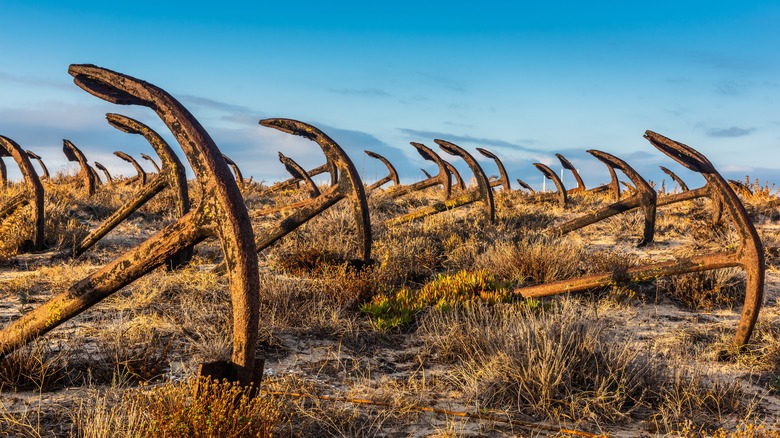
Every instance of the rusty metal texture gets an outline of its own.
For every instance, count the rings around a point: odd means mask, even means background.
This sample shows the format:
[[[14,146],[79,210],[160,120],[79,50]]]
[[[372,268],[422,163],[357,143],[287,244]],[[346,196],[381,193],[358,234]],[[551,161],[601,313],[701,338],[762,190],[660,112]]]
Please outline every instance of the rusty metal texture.
[[[145,153],[140,153],[141,157],[146,160],[150,162],[155,170],[156,174],[160,172],[160,168],[153,158]]]
[[[23,176],[25,186],[25,190],[0,205],[0,222],[23,206],[32,203],[32,218],[33,228],[30,240],[21,246],[25,249],[36,251],[43,249],[44,229],[44,192],[43,187],[32,165],[26,152],[15,142],[9,138],[0,135],[0,162],[4,156],[11,156],[17,164]]]
[[[87,190],[87,194],[91,197],[95,193],[97,182],[95,179],[95,175],[91,169],[85,156],[71,141],[64,139],[63,142],[63,151],[69,161],[79,163],[80,169],[78,176]]]
[[[107,168],[100,163],[96,161],[94,163],[97,168],[103,172],[107,182],[109,185],[113,183],[113,179]]]
[[[262,120],[258,122],[263,126],[273,128],[286,133],[303,137],[316,142],[320,147],[328,160],[336,168],[331,174],[338,173],[338,180],[319,196],[300,204],[300,208],[281,221],[275,226],[264,230],[263,235],[258,235],[255,244],[258,252],[262,250],[308,221],[344,198],[348,198],[351,204],[356,224],[359,246],[359,258],[365,263],[370,263],[371,245],[371,232],[369,211],[363,184],[354,165],[342,148],[327,135],[314,126],[296,120],[275,118]]]
[[[455,187],[461,190],[466,190],[466,185],[463,179],[457,169],[449,161],[443,160],[445,165],[450,173],[454,179],[453,187]]]
[[[432,177],[429,172],[424,169],[425,168],[420,168],[420,169],[427,179],[428,178],[432,178]]]
[[[181,249],[215,235],[221,240],[229,275],[233,317],[233,351],[227,375],[232,379],[248,385],[253,381],[259,319],[259,281],[258,262],[250,220],[240,192],[217,146],[196,119],[172,96],[156,86],[129,76],[91,65],[70,65],[69,72],[78,86],[101,99],[117,104],[146,106],[155,111],[176,138],[188,159],[203,193],[203,197],[195,209],[142,243],[25,315],[0,330],[0,357],[51,330],[164,263]]]
[[[113,154],[134,166],[137,173],[136,177],[127,180],[126,183],[131,184],[140,181],[140,184],[143,186],[147,184],[147,173],[133,157],[126,153],[121,151],[115,151]]]
[[[126,133],[141,135],[147,140],[161,159],[162,167],[146,184],[117,210],[107,218],[79,243],[73,248],[73,256],[80,256],[139,208],[167,187],[171,187],[175,194],[175,204],[177,216],[182,217],[190,211],[190,205],[185,168],[173,150],[159,134],[144,124],[136,120],[119,114],[110,113],[105,116],[109,124],[115,128]],[[192,258],[193,248],[191,244],[177,253],[166,263],[170,269],[182,266]]]
[[[534,166],[548,179],[552,180],[557,190],[555,193],[551,194],[547,193],[537,194],[534,199],[538,201],[541,201],[553,199],[557,199],[560,207],[565,208],[568,201],[568,193],[558,175],[551,169],[547,166],[541,163],[533,163]]]
[[[244,179],[242,174],[239,168],[235,162],[223,153],[222,155],[225,160],[232,170],[235,178],[240,188],[244,183]]]
[[[499,157],[490,151],[486,149],[477,147],[477,151],[484,156],[493,159],[498,169],[499,173],[499,178],[496,180],[490,183],[491,187],[502,186],[505,192],[509,192],[511,188],[507,172],[502,162]]]
[[[712,219],[712,223],[717,225],[721,220],[724,207],[723,202],[721,198],[720,191],[714,184],[707,180],[704,186],[696,189],[683,191],[684,192],[658,197],[657,202],[657,207],[665,206],[681,202],[702,198],[707,198],[711,200]]]
[[[318,187],[301,166],[295,161],[279,152],[278,154],[280,161],[285,167],[288,172],[294,177],[304,181],[309,189],[310,198],[317,198],[321,193]]]
[[[33,152],[29,150],[25,150],[29,158],[35,159],[38,163],[42,170],[43,175],[39,177],[42,179],[50,180],[50,176],[49,172],[47,168],[42,160],[42,158]]]
[[[535,194],[535,191],[530,185],[519,179],[516,180],[521,187],[526,189],[527,190],[532,194]]]
[[[327,162],[306,172],[309,177],[313,177],[327,172],[330,174],[331,186],[335,185],[337,183],[338,179],[337,169],[335,165],[329,161],[325,161]],[[267,189],[266,191],[270,193],[290,188],[297,185],[302,180],[295,178],[290,178],[290,179],[276,183]]]
[[[0,187],[6,187],[7,185],[7,168],[5,162],[0,157]]]
[[[754,194],[752,190],[746,185],[742,182],[737,180],[729,179],[728,181],[733,189],[737,192],[744,197],[748,197]]]
[[[425,160],[432,161],[437,165],[439,172],[434,176],[429,176],[424,180],[408,185],[399,185],[391,187],[386,193],[390,198],[396,198],[412,192],[422,190],[439,185],[443,186],[445,193],[445,199],[451,198],[451,191],[452,177],[444,161],[439,155],[429,148],[421,143],[411,142],[411,144]]]
[[[585,185],[578,171],[569,160],[565,158],[562,154],[556,153],[555,155],[559,160],[563,168],[570,171],[574,177],[577,183],[577,187],[567,190],[571,194],[584,192],[587,190]]]
[[[363,150],[367,155],[371,157],[381,161],[386,167],[388,171],[388,175],[378,180],[365,188],[367,194],[376,189],[380,187],[386,183],[392,181],[394,186],[392,187],[400,185],[399,177],[396,170],[392,164],[386,158],[379,154],[368,150]]]
[[[610,154],[595,150],[589,150],[588,152],[612,168],[621,170],[635,185],[635,190],[629,198],[616,202],[598,210],[549,229],[552,234],[565,234],[623,212],[639,208],[644,209],[644,225],[643,236],[638,245],[643,246],[653,241],[655,224],[656,200],[656,193],[642,177],[629,165],[624,161]]]
[[[574,292],[621,283],[646,281],[659,277],[731,267],[740,267],[746,271],[746,292],[740,319],[731,346],[737,350],[745,346],[749,341],[759,314],[763,297],[765,268],[763,247],[756,231],[744,207],[735,193],[706,157],[687,145],[675,141],[651,131],[646,131],[645,138],[656,148],[690,170],[701,173],[705,178],[719,193],[740,237],[740,243],[737,249],[693,256],[672,261],[647,264],[630,268],[620,274],[610,273],[591,275],[575,279],[517,289],[515,292],[526,297],[541,297],[567,292]],[[720,356],[728,357],[728,352]]]
[[[677,175],[672,171],[664,166],[660,166],[661,170],[672,178],[675,183],[680,187],[681,191],[688,191],[689,189],[686,183]]]

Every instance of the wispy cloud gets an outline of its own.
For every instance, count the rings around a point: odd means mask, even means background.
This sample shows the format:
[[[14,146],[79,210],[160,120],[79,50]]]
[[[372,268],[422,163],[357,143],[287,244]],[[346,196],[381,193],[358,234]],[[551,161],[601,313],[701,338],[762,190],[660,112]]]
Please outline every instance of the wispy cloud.
[[[330,88],[329,91],[337,94],[344,95],[360,96],[369,97],[392,97],[392,95],[386,91],[381,89],[374,88],[352,89],[344,88],[338,89]]]
[[[711,137],[728,138],[739,137],[746,136],[754,132],[757,128],[741,128],[733,126],[728,128],[711,128],[707,130],[707,135]]]
[[[257,112],[248,107],[239,105],[232,104],[208,98],[192,95],[185,94],[179,95],[179,99],[186,105],[190,105],[204,108],[208,108],[231,113],[237,113],[244,114],[253,113],[257,114]]]
[[[723,81],[717,84],[715,89],[718,94],[725,96],[737,96],[743,93],[744,87],[736,82],[732,80],[726,80],[728,81]]]
[[[47,87],[60,89],[75,90],[74,86],[70,81],[64,80],[56,80],[42,77],[30,76],[27,75],[23,76],[0,71],[0,82],[15,83],[31,85],[38,87]]]
[[[548,154],[550,151],[530,147],[507,141],[498,139],[475,137],[464,135],[456,135],[442,132],[418,130],[405,128],[398,128],[402,133],[416,137],[429,138],[439,138],[458,143],[464,143],[488,146],[494,146],[534,153]]]

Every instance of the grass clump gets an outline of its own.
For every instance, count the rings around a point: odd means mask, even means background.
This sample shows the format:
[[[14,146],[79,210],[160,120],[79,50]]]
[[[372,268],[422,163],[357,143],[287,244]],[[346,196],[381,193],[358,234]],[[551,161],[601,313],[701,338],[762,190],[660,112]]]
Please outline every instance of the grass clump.
[[[513,301],[514,297],[506,285],[498,281],[494,275],[485,270],[479,270],[474,272],[460,271],[451,275],[440,275],[417,291],[404,287],[392,294],[378,294],[369,302],[360,307],[361,311],[369,315],[372,323],[378,330],[387,330],[405,326],[412,322],[416,314],[426,308],[431,307],[441,310],[455,308],[468,307],[470,303],[479,302],[491,304]]]

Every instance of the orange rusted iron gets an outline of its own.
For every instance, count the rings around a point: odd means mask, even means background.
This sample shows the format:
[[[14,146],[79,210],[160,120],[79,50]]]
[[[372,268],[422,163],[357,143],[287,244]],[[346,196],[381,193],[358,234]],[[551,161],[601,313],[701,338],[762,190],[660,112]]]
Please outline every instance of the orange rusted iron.
[[[98,183],[95,178],[94,170],[91,169],[85,156],[71,141],[64,139],[63,142],[63,151],[69,161],[79,163],[80,169],[78,176],[87,191],[88,197],[94,195]]]
[[[146,160],[150,162],[154,168],[156,173],[160,173],[160,168],[153,158],[145,153],[140,153],[141,157]]]
[[[106,219],[78,244],[72,249],[73,256],[80,256],[139,208],[167,187],[171,188],[175,193],[177,216],[182,218],[190,211],[190,203],[185,170],[183,165],[173,150],[159,134],[144,124],[134,119],[118,114],[109,113],[105,116],[109,124],[117,129],[126,133],[141,135],[147,140],[161,159],[162,167],[146,184],[116,211]],[[168,263],[168,268],[176,268],[186,263],[191,259],[193,250],[192,246],[188,246],[173,256]]]
[[[502,162],[499,157],[490,151],[486,149],[477,147],[477,151],[481,153],[484,156],[493,159],[498,169],[499,173],[499,177],[495,180],[490,182],[490,186],[493,187],[502,186],[505,192],[509,192],[511,188],[507,172]]]
[[[392,164],[386,158],[379,154],[371,151],[365,150],[364,152],[369,156],[376,159],[381,161],[386,167],[388,171],[388,175],[378,180],[365,188],[367,194],[376,189],[380,187],[386,183],[392,181],[394,186],[392,187],[400,185],[399,177],[396,170]]]
[[[729,179],[728,181],[733,189],[741,195],[745,197],[753,196],[753,191],[746,185],[742,182],[737,180]]]
[[[528,184],[523,181],[524,180],[518,179],[516,180],[521,187],[526,189],[527,190],[532,194],[535,194],[535,190]]]
[[[96,161],[94,163],[97,168],[103,172],[107,182],[109,185],[113,183],[113,179],[107,168],[100,163]]]
[[[43,249],[44,229],[44,192],[43,187],[26,153],[19,145],[9,138],[0,135],[0,158],[10,156],[15,160],[24,178],[25,189],[20,193],[10,198],[0,205],[0,222],[11,215],[24,205],[32,204],[32,217],[33,229],[31,233],[31,238],[23,243],[20,249],[24,251],[30,250],[35,251]]]
[[[388,226],[392,226],[410,222],[445,211],[451,210],[481,200],[485,208],[486,215],[491,222],[495,222],[495,205],[492,191],[487,178],[476,160],[466,151],[460,147],[448,141],[436,139],[435,141],[440,147],[443,150],[449,154],[459,156],[464,159],[471,169],[477,182],[477,187],[472,189],[457,197],[443,202],[438,202],[402,216],[391,219],[385,222]]]
[[[147,181],[147,173],[133,157],[126,153],[121,151],[115,151],[114,155],[133,165],[137,173],[135,177],[129,179],[124,183],[131,184],[140,181],[141,186],[146,185]]]
[[[50,176],[49,172],[47,168],[42,160],[42,158],[33,152],[29,150],[26,150],[27,155],[28,157],[36,160],[40,166],[42,170],[43,175],[38,178],[43,179],[50,180]]]
[[[724,205],[720,195],[720,190],[715,185],[708,180],[703,187],[691,190],[688,189],[679,193],[658,197],[656,206],[660,207],[695,199],[706,197],[711,200],[712,218],[712,223],[715,224],[721,222]]]
[[[348,198],[351,204],[356,224],[359,244],[358,257],[366,264],[371,262],[370,256],[371,250],[371,231],[368,205],[363,185],[355,166],[341,147],[327,135],[314,126],[296,120],[276,118],[259,121],[262,126],[273,128],[286,133],[300,136],[316,142],[320,146],[328,161],[336,168],[331,174],[338,173],[337,181],[317,197],[306,201],[293,213],[281,221],[275,226],[265,230],[262,235],[257,236],[255,243],[257,251],[261,251],[282,237],[286,235],[344,198]]]
[[[675,182],[680,188],[680,190],[684,192],[689,190],[689,189],[686,183],[677,175],[672,171],[664,166],[660,166],[661,170],[672,178]]]
[[[453,165],[447,161],[443,160],[445,165],[452,176],[453,180],[454,178],[453,186],[459,190],[466,190],[466,185],[460,174],[454,165]]]
[[[244,179],[242,174],[239,168],[235,162],[223,153],[222,155],[225,160],[232,170],[235,178],[240,188],[244,183]]]
[[[444,188],[445,194],[445,198],[449,199],[451,195],[451,187],[452,181],[451,174],[442,158],[432,150],[421,143],[411,142],[411,144],[425,160],[432,161],[436,164],[439,170],[438,175],[426,177],[426,179],[410,185],[399,185],[391,187],[387,192],[387,196],[394,198],[402,196],[412,192],[421,190],[440,185]]]
[[[427,179],[428,178],[432,178],[432,177],[429,172],[424,169],[425,168],[420,168],[420,169]]]
[[[563,168],[570,171],[574,177],[577,183],[577,187],[568,190],[568,193],[571,194],[584,192],[587,190],[585,185],[579,173],[572,163],[561,154],[559,153],[554,154],[559,160]]]
[[[279,152],[278,154],[280,160],[288,172],[295,178],[297,178],[305,182],[307,187],[309,188],[310,198],[315,198],[321,194],[321,193],[318,187],[302,167],[295,161]]]
[[[229,275],[233,317],[233,351],[230,363],[224,364],[223,376],[246,385],[258,383],[263,371],[255,369],[259,318],[259,281],[258,262],[250,220],[239,189],[213,140],[192,115],[175,99],[162,89],[129,76],[91,65],[71,65],[69,71],[77,85],[95,96],[116,104],[146,106],[155,111],[176,138],[190,162],[203,196],[196,208],[139,245],[54,297],[39,307],[6,326],[0,332],[0,356],[3,356],[51,330],[164,263],[182,249],[215,235],[221,240]]]
[[[655,224],[656,198],[656,193],[642,177],[629,165],[624,161],[610,154],[595,150],[589,150],[588,152],[609,166],[620,170],[636,185],[634,191],[630,197],[578,218],[569,221],[563,224],[550,228],[550,232],[554,234],[565,234],[615,215],[637,208],[643,208],[645,217],[643,235],[639,243],[640,247],[653,241]]]
[[[690,170],[701,173],[712,187],[717,190],[740,236],[740,244],[736,249],[692,256],[672,261],[647,264],[629,268],[625,271],[591,275],[579,278],[517,289],[514,292],[525,297],[541,297],[567,292],[576,292],[615,284],[646,281],[660,277],[731,267],[740,267],[746,271],[746,292],[740,319],[732,343],[733,349],[738,350],[744,347],[749,341],[759,314],[763,299],[765,267],[763,247],[756,231],[743,205],[728,183],[717,171],[706,157],[692,148],[651,131],[646,131],[645,138],[656,148]],[[721,357],[726,359],[730,352],[722,352]]]
[[[328,160],[326,163],[308,171],[306,173],[310,178],[326,172],[330,174],[331,186],[335,185],[338,180],[338,175],[336,166]],[[297,178],[290,178],[290,179],[276,183],[266,190],[270,193],[290,188],[297,185],[302,180]]]
[[[547,166],[541,163],[534,163],[533,165],[548,179],[552,180],[557,190],[555,193],[543,193],[534,195],[534,200],[538,201],[557,200],[560,207],[565,208],[568,201],[568,194],[562,182],[555,172]]]
[[[7,185],[7,167],[1,157],[0,159],[0,187],[6,187]]]

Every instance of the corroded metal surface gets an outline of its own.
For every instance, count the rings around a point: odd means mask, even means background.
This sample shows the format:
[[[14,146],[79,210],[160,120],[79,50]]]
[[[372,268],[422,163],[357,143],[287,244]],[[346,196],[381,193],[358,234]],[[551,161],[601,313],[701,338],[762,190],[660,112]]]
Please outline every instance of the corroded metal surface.
[[[152,157],[144,153],[140,153],[141,157],[146,160],[150,162],[155,170],[156,174],[160,172],[160,168],[159,166]]]
[[[263,235],[258,235],[255,244],[258,252],[262,250],[308,221],[344,198],[348,198],[351,204],[356,224],[359,246],[359,257],[366,263],[370,263],[371,243],[371,235],[370,218],[364,188],[354,164],[340,146],[327,135],[314,126],[296,120],[276,118],[261,120],[259,124],[287,133],[300,136],[316,142],[320,147],[330,163],[337,169],[330,174],[338,173],[338,181],[316,198],[307,201],[297,210],[281,221],[277,225],[264,230]]]
[[[126,153],[121,151],[115,151],[113,154],[134,166],[137,173],[136,177],[127,180],[127,184],[131,184],[139,181],[142,186],[147,184],[147,173],[133,157]]]
[[[612,168],[619,169],[634,182],[636,188],[630,197],[560,225],[551,228],[550,232],[554,234],[565,234],[615,215],[637,208],[643,208],[645,217],[643,235],[639,246],[652,242],[654,235],[656,203],[656,193],[642,177],[629,165],[624,161],[610,154],[595,150],[587,151]]]
[[[737,180],[729,179],[728,181],[732,188],[737,192],[744,197],[748,197],[753,195],[753,191],[746,185],[742,182]]]
[[[0,156],[0,187],[6,187],[7,185],[7,168],[5,163]]]
[[[490,151],[486,149],[477,147],[477,151],[481,153],[484,156],[493,159],[498,169],[499,173],[499,178],[491,182],[491,187],[502,186],[504,190],[508,192],[511,188],[507,172],[502,162],[499,157]]]
[[[238,188],[227,166],[214,142],[193,116],[173,97],[158,87],[125,75],[91,65],[71,65],[69,71],[77,85],[95,96],[116,104],[147,106],[154,110],[174,135],[188,159],[204,195],[197,207],[144,242],[75,284],[66,291],[56,295],[46,303],[0,330],[0,355],[4,355],[54,328],[164,263],[182,249],[211,236],[217,236],[221,240],[229,274],[233,316],[233,352],[227,375],[232,379],[247,384],[253,380],[259,319],[259,275],[253,235],[248,213]]]
[[[43,249],[44,229],[44,194],[43,187],[29,159],[28,155],[19,145],[9,138],[0,135],[0,162],[4,156],[11,156],[17,164],[24,178],[25,190],[16,196],[5,201],[0,207],[0,221],[13,214],[19,207],[32,203],[32,217],[33,229],[31,233],[31,239],[23,245],[24,249],[39,250]]]
[[[577,183],[577,187],[568,190],[568,193],[578,193],[583,192],[587,190],[585,185],[579,173],[572,163],[561,154],[556,152],[555,156],[559,159],[563,168],[570,171],[574,177]]]
[[[144,124],[134,119],[118,114],[108,113],[106,117],[109,124],[119,130],[131,134],[142,135],[150,144],[161,159],[162,167],[146,184],[117,210],[100,224],[73,249],[73,255],[77,256],[85,252],[139,208],[167,187],[171,187],[175,194],[175,206],[178,217],[182,217],[190,211],[190,203],[185,170],[183,165],[173,150],[159,134]],[[193,250],[192,246],[188,246],[177,253],[169,261],[168,266],[172,268],[181,266],[191,259]]]
[[[394,186],[400,185],[400,181],[396,170],[394,166],[386,158],[379,154],[371,151],[365,150],[364,152],[369,156],[376,159],[381,161],[386,167],[388,171],[388,175],[378,180],[365,188],[367,194],[376,189],[380,187],[386,183],[392,181]]]
[[[532,194],[535,194],[535,190],[528,184],[522,180],[520,179],[515,180],[517,181],[519,185],[527,190]]]
[[[460,190],[466,190],[466,185],[457,168],[449,162],[445,160],[444,163],[450,173],[454,179],[453,187],[457,187]]]
[[[661,170],[672,178],[675,183],[680,187],[681,191],[688,191],[689,189],[686,183],[677,175],[672,171],[664,166],[660,166]]]
[[[105,177],[106,177],[107,184],[111,184],[113,183],[113,179],[107,168],[100,163],[96,161],[94,163],[97,168],[103,172]]]
[[[43,175],[39,178],[48,180],[50,179],[50,175],[48,170],[41,158],[40,156],[29,150],[26,150],[27,156],[30,158],[35,159],[38,163],[42,170]]]
[[[315,198],[321,194],[321,193],[318,187],[302,167],[295,161],[279,152],[278,154],[280,161],[285,167],[288,172],[294,177],[304,181],[306,185],[309,189],[310,197]]]
[[[399,185],[391,187],[387,192],[387,196],[394,198],[402,196],[412,192],[421,190],[436,186],[441,185],[445,191],[445,198],[449,199],[451,195],[451,187],[452,181],[451,174],[447,168],[445,162],[439,155],[429,148],[421,143],[411,142],[411,144],[425,160],[432,161],[437,165],[439,172],[434,176],[430,176],[424,180],[408,185]]]
[[[80,169],[78,176],[87,190],[88,197],[94,195],[98,183],[95,179],[95,175],[91,169],[85,156],[71,141],[64,139],[63,142],[63,151],[69,161],[79,163]]]
[[[590,289],[621,283],[646,281],[659,277],[731,267],[742,267],[746,273],[746,293],[741,315],[732,344],[734,348],[739,349],[748,343],[758,317],[763,298],[765,265],[762,244],[755,229],[738,197],[706,157],[688,146],[648,130],[644,136],[659,150],[690,170],[701,173],[719,192],[740,236],[740,246],[734,250],[697,255],[672,261],[640,265],[619,273],[608,273],[591,275],[579,278],[517,289],[515,292],[525,297],[538,297]]]
[[[235,178],[240,187],[244,182],[243,176],[239,168],[235,162],[223,153],[222,155],[225,160],[232,170]]]
[[[546,193],[538,194],[533,198],[538,201],[553,199],[557,199],[560,207],[565,208],[568,201],[568,194],[562,182],[555,172],[547,166],[541,163],[533,163],[534,166],[548,179],[552,180],[557,190],[554,194],[550,194]]]

